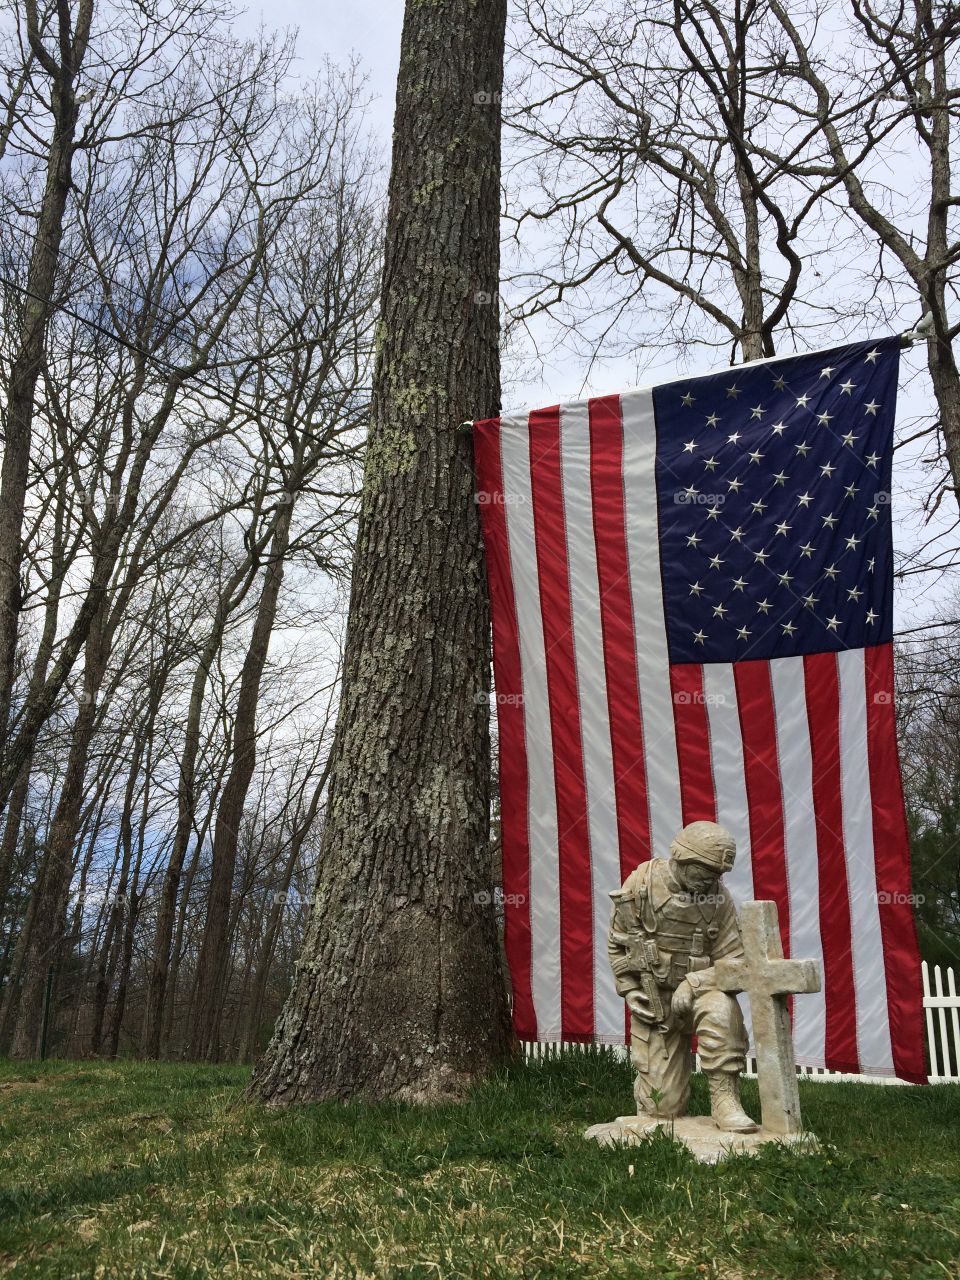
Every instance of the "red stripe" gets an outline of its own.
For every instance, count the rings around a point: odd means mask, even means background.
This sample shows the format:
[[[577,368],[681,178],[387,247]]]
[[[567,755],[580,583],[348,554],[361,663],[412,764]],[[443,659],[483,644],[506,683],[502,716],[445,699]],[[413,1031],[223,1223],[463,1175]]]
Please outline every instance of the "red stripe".
[[[892,645],[888,644],[865,649],[865,689],[867,709],[867,738],[876,876],[892,1050],[897,1076],[915,1082],[925,1082],[921,961],[911,898],[912,891],[908,834],[897,748],[893,675]]]
[[[745,785],[748,802],[752,877],[754,897],[759,900],[772,900],[777,904],[781,938],[785,956],[790,956],[790,919],[782,790],[776,731],[776,720],[769,663],[765,661],[746,661],[733,665],[743,750]]]
[[[697,820],[717,821],[708,716],[703,687],[703,672],[700,664],[678,664],[670,667],[670,678],[674,715],[680,782],[682,817],[684,825]]]
[[[477,472],[477,482],[491,602],[495,683],[498,696],[500,814],[505,923],[505,948],[512,982],[513,1020],[518,1039],[537,1040],[537,1024],[531,985],[532,943],[530,917],[530,889],[527,770],[521,661],[504,502],[499,418],[475,424],[473,435]]]
[[[804,656],[805,691],[812,757],[812,789],[817,840],[820,928],[823,946],[825,1009],[825,1064],[828,1069],[859,1073],[856,1027],[856,1005],[852,956],[852,935],[843,832],[840,743],[840,695],[836,656],[832,652]]]
[[[623,432],[619,395],[589,400],[589,415],[592,506],[600,600],[604,665],[612,752],[619,845],[621,883],[640,862],[651,858],[648,792],[644,751],[644,737],[637,669],[637,653],[627,546],[623,470]]]
[[[561,469],[560,410],[555,407],[529,415],[531,483],[553,751],[558,825],[559,864],[562,1033],[564,1039],[589,1038],[594,1034],[594,972],[591,866],[577,678],[574,651],[566,531]]]

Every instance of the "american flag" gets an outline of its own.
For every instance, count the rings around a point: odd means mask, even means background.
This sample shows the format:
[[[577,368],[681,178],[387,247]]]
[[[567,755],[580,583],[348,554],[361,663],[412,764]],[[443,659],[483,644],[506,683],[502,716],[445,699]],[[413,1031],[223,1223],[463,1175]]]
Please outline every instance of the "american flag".
[[[711,818],[733,831],[740,852],[727,882],[735,900],[772,899],[778,906],[785,954],[821,961],[824,990],[794,1001],[796,1057],[804,1065],[924,1081],[921,983],[893,705],[891,471],[899,338],[754,363],[655,387],[474,423],[474,440],[493,617],[496,702],[499,722],[503,892],[516,1031],[521,1039],[623,1042],[627,1025],[605,954],[612,891],[642,859],[666,855],[673,835],[688,821]]]

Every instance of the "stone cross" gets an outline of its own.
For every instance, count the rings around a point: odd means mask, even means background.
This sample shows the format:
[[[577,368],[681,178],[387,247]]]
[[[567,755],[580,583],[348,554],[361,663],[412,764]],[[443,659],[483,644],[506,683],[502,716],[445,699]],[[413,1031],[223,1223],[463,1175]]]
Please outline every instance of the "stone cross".
[[[801,1132],[801,1116],[793,1044],[787,1002],[787,995],[818,992],[821,985],[820,967],[816,960],[784,959],[780,937],[777,906],[773,901],[753,901],[744,904],[739,916],[744,952],[743,958],[724,958],[714,963],[718,988],[733,994],[746,991],[750,999],[763,1128],[779,1134],[794,1134]]]

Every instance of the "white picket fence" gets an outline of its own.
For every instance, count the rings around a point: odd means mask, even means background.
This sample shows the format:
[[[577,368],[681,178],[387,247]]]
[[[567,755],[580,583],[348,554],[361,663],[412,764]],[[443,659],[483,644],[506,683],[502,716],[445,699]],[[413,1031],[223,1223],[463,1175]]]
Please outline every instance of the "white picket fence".
[[[960,996],[954,969],[934,966],[932,976],[927,962],[922,963],[922,972],[927,1054],[929,1062],[929,1083],[960,1083]],[[559,1043],[526,1043],[526,1055],[533,1059],[551,1058],[569,1050],[613,1053],[616,1057],[626,1056],[626,1047],[622,1045],[604,1046],[588,1046]],[[842,1080],[890,1084],[905,1083],[892,1077],[847,1074],[827,1071],[821,1068],[798,1066],[798,1073],[802,1076],[820,1080]],[[756,1061],[750,1057],[747,1063],[747,1076],[756,1075]]]

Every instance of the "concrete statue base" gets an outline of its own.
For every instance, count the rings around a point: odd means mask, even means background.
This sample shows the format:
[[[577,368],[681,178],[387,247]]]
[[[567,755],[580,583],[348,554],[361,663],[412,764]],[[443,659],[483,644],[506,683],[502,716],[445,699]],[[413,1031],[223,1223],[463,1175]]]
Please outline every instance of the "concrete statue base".
[[[719,1130],[710,1116],[685,1116],[674,1119],[654,1119],[644,1116],[619,1116],[615,1121],[593,1125],[585,1132],[584,1137],[607,1147],[640,1145],[660,1131],[684,1145],[698,1161],[712,1164],[730,1155],[744,1153],[753,1154],[764,1145],[778,1143],[805,1154],[820,1150],[815,1136],[808,1132],[782,1134],[760,1127],[755,1132],[740,1133]]]

